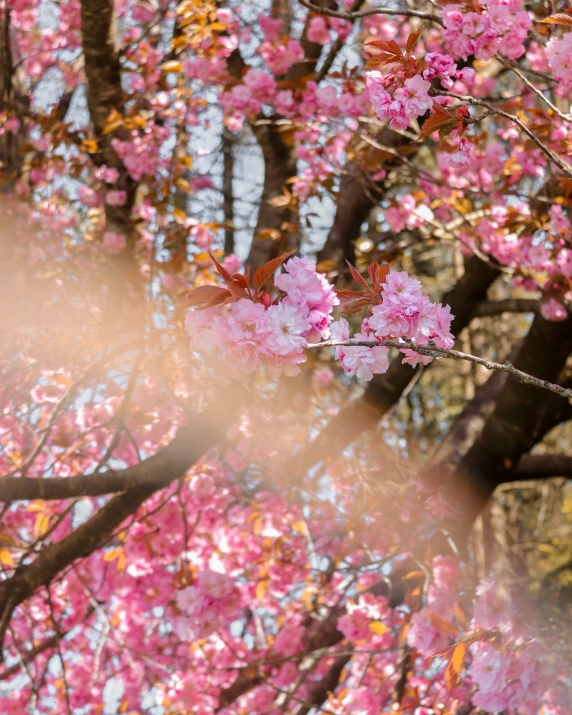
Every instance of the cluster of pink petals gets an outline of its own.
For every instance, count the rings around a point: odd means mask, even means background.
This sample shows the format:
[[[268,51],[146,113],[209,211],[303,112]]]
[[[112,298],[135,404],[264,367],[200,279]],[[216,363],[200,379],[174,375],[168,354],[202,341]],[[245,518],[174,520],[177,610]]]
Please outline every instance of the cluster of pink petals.
[[[397,129],[405,129],[410,125],[410,121],[426,113],[431,107],[433,102],[428,93],[430,86],[430,82],[426,80],[419,74],[404,80],[402,85],[391,94],[385,88],[394,82],[394,75],[385,75],[376,69],[366,73],[366,87],[373,106],[379,119],[391,119],[390,125]]]
[[[162,163],[159,153],[159,149],[168,139],[170,135],[169,127],[161,126],[153,122],[148,122],[142,132],[133,131],[130,140],[121,140],[116,138],[112,140],[113,148],[122,160],[128,172],[132,178],[138,181],[144,176],[153,176]]]
[[[230,129],[236,131],[241,128],[243,119],[256,114],[260,111],[263,104],[267,104],[273,101],[276,95],[276,82],[272,76],[265,71],[251,69],[244,75],[242,83],[235,85],[230,92],[225,92],[220,95],[221,106],[225,112],[231,116]]]
[[[546,48],[546,53],[550,67],[554,73],[555,77],[564,85],[559,89],[572,90],[572,33],[566,32],[561,39],[553,36]]]
[[[233,579],[226,574],[206,568],[199,573],[196,579],[195,584],[177,592],[176,597],[177,610],[181,614],[174,619],[174,627],[181,640],[190,641],[207,637],[220,628],[224,628],[238,616],[241,604],[240,594]]]
[[[334,289],[324,276],[316,272],[315,265],[310,259],[294,257],[284,264],[285,271],[275,279],[275,285],[286,294],[281,301],[267,305],[243,298],[229,305],[189,311],[186,321],[186,326],[191,336],[192,343],[197,352],[218,357],[226,364],[246,372],[251,372],[260,367],[265,367],[273,374],[296,375],[299,371],[298,365],[306,360],[304,351],[309,342],[328,337],[333,308],[338,302]]]
[[[449,307],[433,303],[422,294],[420,282],[409,277],[406,272],[389,271],[381,294],[382,303],[373,307],[371,316],[364,319],[360,332],[352,337],[356,340],[389,339],[408,339],[420,345],[426,345],[431,341],[439,347],[450,349],[455,341],[450,332],[452,316]],[[388,368],[388,348],[383,346],[376,347],[342,346],[336,348],[336,355],[347,374],[370,381],[374,374],[383,374]],[[400,351],[405,355],[403,362],[414,366],[431,362],[433,358],[422,355],[413,350],[405,348]],[[338,341],[346,341],[350,338],[347,320],[342,319],[331,326],[332,338]]]
[[[432,80],[438,78],[445,89],[451,89],[457,79],[468,86],[472,85],[476,73],[468,67],[457,71],[457,66],[452,57],[437,52],[427,53],[424,59],[426,67],[421,74],[407,77],[400,68],[392,67],[386,71],[373,70],[366,72],[366,85],[370,100],[379,119],[390,119],[390,125],[397,129],[406,129],[410,124],[411,120],[423,115],[432,107],[433,101],[429,94]]]
[[[533,23],[528,13],[523,9],[523,0],[489,0],[481,3],[475,3],[474,7],[468,7],[469,4],[448,4],[443,14],[443,20],[446,28],[443,34],[443,40],[452,56],[466,58],[473,54],[477,59],[488,59],[494,56],[497,51],[512,59],[516,59],[525,53],[524,41]]]

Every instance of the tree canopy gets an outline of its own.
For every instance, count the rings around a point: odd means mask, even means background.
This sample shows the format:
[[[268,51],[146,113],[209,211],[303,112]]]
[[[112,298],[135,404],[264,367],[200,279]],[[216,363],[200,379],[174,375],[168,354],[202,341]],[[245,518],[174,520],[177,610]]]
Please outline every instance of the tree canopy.
[[[1,714],[298,715],[565,715],[571,710],[572,478],[572,11],[560,0],[369,0],[0,0],[0,509],[0,710]]]

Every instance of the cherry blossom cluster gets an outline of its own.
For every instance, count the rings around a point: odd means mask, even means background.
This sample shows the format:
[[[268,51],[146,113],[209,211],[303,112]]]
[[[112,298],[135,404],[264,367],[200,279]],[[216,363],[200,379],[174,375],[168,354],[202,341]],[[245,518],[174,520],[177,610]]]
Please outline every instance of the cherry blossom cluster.
[[[482,0],[478,2],[463,2],[447,4],[442,14],[445,29],[443,39],[451,54],[456,58],[466,58],[472,54],[478,59],[489,59],[499,52],[511,59],[516,59],[525,53],[524,42],[532,25],[531,17],[524,9],[524,0]]]
[[[450,307],[432,303],[428,297],[423,295],[420,282],[409,277],[407,273],[390,270],[381,286],[380,303],[371,307],[371,315],[363,320],[360,332],[352,336],[353,340],[361,341],[389,339],[394,340],[404,339],[412,341],[419,345],[426,345],[432,342],[439,347],[450,349],[454,343],[454,339],[450,332],[452,317]],[[336,356],[347,374],[370,381],[374,374],[380,374],[388,370],[389,350],[386,346],[367,347],[357,346],[342,346],[336,348]],[[349,323],[342,318],[331,325],[332,338],[337,341],[348,341],[350,337]],[[433,358],[404,347],[401,351],[405,356],[402,361],[413,366],[430,363]]]
[[[193,347],[198,353],[215,357],[248,373],[263,366],[275,373],[298,374],[299,364],[305,361],[304,351],[310,343],[331,338],[338,343],[350,341],[349,323],[343,318],[332,323],[332,311],[339,301],[335,291],[324,275],[317,272],[314,263],[306,258],[292,258],[284,264],[284,270],[273,283],[284,295],[274,300],[268,293],[251,295],[242,288],[243,297],[236,297],[236,287],[226,296],[226,289],[206,286],[195,291],[201,309],[191,308],[185,321]],[[356,270],[352,270],[369,292],[369,298],[364,298],[365,293],[348,291],[348,297],[358,296],[359,306],[372,302],[371,314],[362,321],[361,331],[351,338],[358,341],[395,340],[403,339],[427,346],[431,341],[438,347],[451,348],[454,342],[450,329],[452,317],[449,307],[432,303],[428,297],[423,295],[421,283],[404,272],[389,270],[381,280],[378,264],[374,264],[372,271],[376,290],[370,289]],[[383,374],[388,368],[389,350],[385,345],[366,347],[349,345],[336,347],[335,354],[347,374],[369,381],[376,374]],[[433,358],[403,347],[404,362],[413,366],[430,363]]]
[[[569,93],[572,88],[572,64],[571,60],[572,52],[572,33],[568,32],[561,38],[553,37],[546,47],[546,54],[549,65],[555,76],[562,84],[557,88],[560,94],[564,94]]]
[[[426,607],[413,614],[407,636],[408,644],[421,655],[430,659],[437,653],[452,653],[452,642],[461,640],[461,647],[470,659],[466,666],[470,680],[455,685],[455,695],[464,703],[470,702],[488,712],[504,711],[534,715],[543,701],[543,694],[554,684],[554,662],[549,653],[516,617],[516,604],[507,602],[502,596],[494,579],[490,578],[481,582],[476,589],[476,598],[472,608],[472,618],[468,619],[459,608],[459,595],[462,589],[462,574],[457,560],[450,557],[435,557],[432,566],[432,581],[428,590]],[[457,626],[451,622],[453,613],[457,614]],[[460,670],[455,675],[459,680]],[[475,690],[471,694],[471,683]]]
[[[193,347],[200,353],[221,358],[226,364],[237,367],[246,372],[251,372],[260,367],[265,367],[272,373],[284,372],[290,376],[299,373],[299,364],[305,361],[304,350],[309,342],[329,337],[329,328],[333,309],[339,302],[333,287],[324,276],[316,272],[315,265],[310,259],[294,257],[284,264],[285,271],[275,279],[275,286],[283,292],[283,299],[274,302],[268,293],[260,295],[257,302],[243,289],[244,296],[225,305],[207,307],[203,310],[191,309],[187,315],[186,326],[190,334]]]
[[[397,129],[406,129],[412,120],[424,115],[433,105],[433,100],[429,94],[432,80],[438,79],[445,89],[450,89],[457,80],[468,86],[473,84],[475,73],[471,68],[459,69],[451,56],[436,52],[427,53],[423,60],[417,60],[408,52],[404,56],[395,42],[373,41],[368,44],[381,50],[380,64],[384,66],[384,71],[373,69],[366,72],[366,85],[370,100],[379,119],[391,119],[390,125]]]
[[[180,638],[184,641],[192,641],[207,637],[216,631],[226,627],[238,616],[240,605],[240,594],[233,579],[225,573],[206,568],[200,571],[193,585],[178,591],[176,597],[177,611],[181,614],[175,618],[174,627]]]

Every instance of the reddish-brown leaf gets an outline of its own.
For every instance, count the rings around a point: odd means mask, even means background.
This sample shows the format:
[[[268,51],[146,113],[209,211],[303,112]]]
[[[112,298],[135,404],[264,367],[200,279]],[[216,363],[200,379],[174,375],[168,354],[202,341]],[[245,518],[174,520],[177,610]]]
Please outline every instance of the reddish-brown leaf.
[[[551,24],[568,26],[572,26],[572,15],[565,13],[557,13],[541,20],[537,20],[537,22],[547,24]]]
[[[408,38],[406,46],[406,50],[407,54],[410,54],[414,48],[421,34],[421,28],[414,33],[411,33]]]
[[[187,300],[187,305],[191,306],[198,306],[209,302],[213,298],[222,294],[228,294],[228,291],[224,288],[212,285],[203,285],[192,290],[188,293]]]
[[[250,298],[247,292],[239,282],[230,280],[232,281],[227,283],[228,291],[232,297],[237,298]]]
[[[209,250],[209,255],[211,259],[214,263],[218,273],[223,277],[224,281],[228,283],[233,281],[233,279],[229,272],[219,263],[213,254]]]
[[[437,105],[434,105],[432,113],[423,125],[422,129],[419,136],[419,140],[442,128],[454,123],[455,119],[450,113]]]
[[[289,251],[268,262],[255,270],[252,279],[253,286],[258,290],[266,283],[268,279],[272,277],[279,266],[286,260],[296,252],[294,251]]]
[[[350,262],[346,258],[346,262],[350,270],[352,276],[355,281],[367,289],[368,289],[367,283],[363,277],[356,268],[352,266]]]
[[[338,290],[337,289],[336,294],[341,300],[352,300],[357,297],[362,297],[366,294],[362,291]]]
[[[390,264],[386,263],[380,266],[379,273],[379,281],[380,287],[384,283],[385,283],[387,275],[389,272],[391,267]]]
[[[362,308],[371,304],[371,300],[368,298],[360,298],[351,305],[342,309],[340,312],[344,314],[352,314],[358,312]]]
[[[247,289],[248,287],[248,283],[244,275],[238,274],[233,274],[233,276],[234,280],[240,284],[243,288]]]
[[[379,281],[378,276],[379,278],[379,265],[377,260],[368,266],[368,271],[373,283],[375,289]]]
[[[467,650],[467,644],[464,642],[460,642],[455,647],[445,670],[445,682],[449,690],[453,689],[459,680]]]
[[[212,307],[226,302],[231,298],[231,294],[227,289],[223,289],[223,291],[219,294],[214,295],[203,307],[204,309]]]
[[[428,614],[433,625],[439,630],[445,633],[452,635],[458,635],[460,631],[458,628],[448,621],[442,618],[436,614],[428,610]]]

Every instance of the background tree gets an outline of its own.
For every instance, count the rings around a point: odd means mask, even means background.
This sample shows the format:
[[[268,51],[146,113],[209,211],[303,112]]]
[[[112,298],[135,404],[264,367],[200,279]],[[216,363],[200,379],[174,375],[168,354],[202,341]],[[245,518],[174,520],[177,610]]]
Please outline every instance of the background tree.
[[[570,388],[572,247],[570,217],[571,16],[563,3],[510,0],[376,3],[293,0],[249,3],[153,0],[5,0],[0,3],[0,284],[3,310],[0,395],[0,641],[0,710],[4,713],[341,713],[567,713],[570,705],[571,490]],[[491,372],[471,360],[425,360],[434,333],[380,331],[359,294],[374,282],[373,302],[389,304],[386,265],[420,280],[425,295],[451,309],[455,348],[470,357],[512,366]],[[238,343],[224,316],[236,315],[238,300],[260,316],[297,309],[296,350],[270,353]],[[377,345],[357,347],[331,319],[335,296],[328,282],[335,283],[351,329]],[[324,313],[321,325],[308,289],[295,292],[292,285],[303,278],[317,286]],[[316,259],[320,279],[311,264],[293,258],[271,283],[287,251]],[[389,353],[378,341],[414,337]],[[341,346],[306,346],[327,339],[330,325]]]

